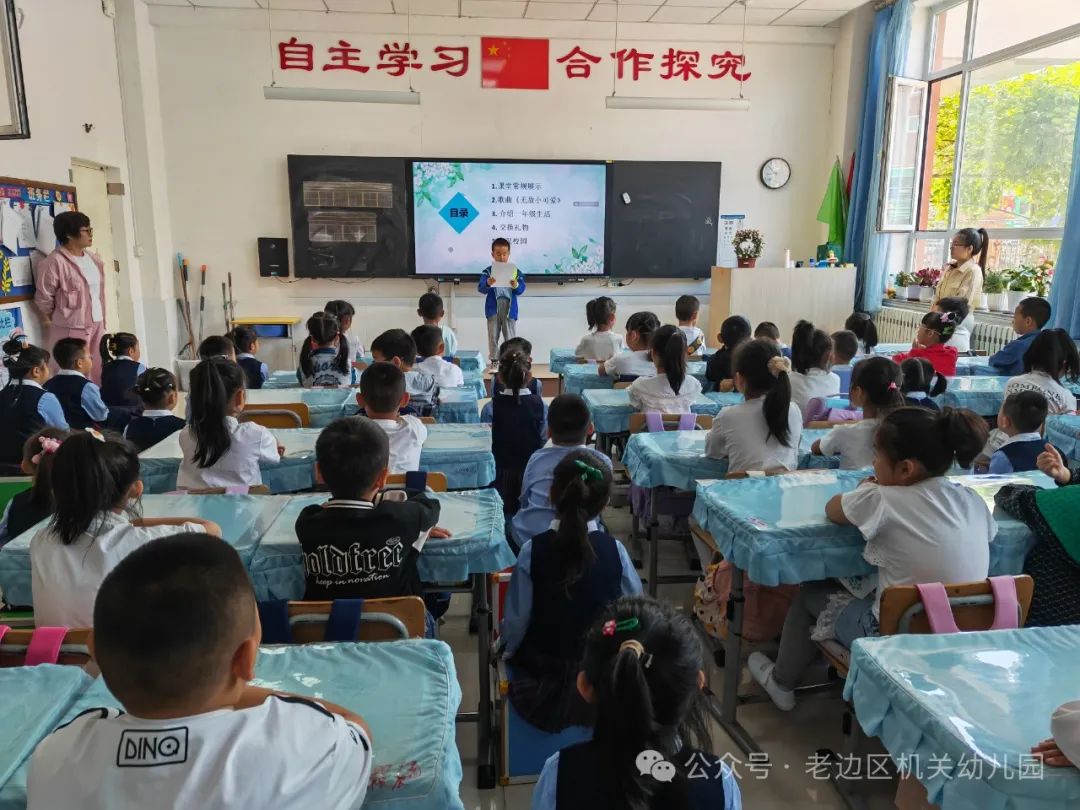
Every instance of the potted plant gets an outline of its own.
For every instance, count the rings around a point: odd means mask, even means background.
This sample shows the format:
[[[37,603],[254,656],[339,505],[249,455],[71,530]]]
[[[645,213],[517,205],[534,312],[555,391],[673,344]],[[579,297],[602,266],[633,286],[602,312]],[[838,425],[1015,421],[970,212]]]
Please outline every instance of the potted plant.
[[[756,266],[756,260],[760,257],[764,243],[763,238],[757,229],[738,229],[732,241],[737,259],[737,265],[741,268],[752,268]]]
[[[1014,310],[1021,300],[1035,293],[1035,285],[1031,268],[1021,266],[1014,270],[1006,271],[1008,275],[1008,310]]]
[[[1038,264],[1033,266],[1021,265],[1020,270],[1026,277],[1030,279],[1033,293],[1038,297],[1047,298],[1049,294],[1050,285],[1053,279],[1054,269],[1054,262],[1044,258]]]
[[[934,290],[940,280],[942,273],[941,269],[925,267],[915,273],[915,277],[920,289],[919,290],[918,300],[925,302],[929,302],[933,300]]]
[[[1008,311],[1008,297],[1006,293],[1007,281],[1005,275],[1001,272],[990,270],[985,274],[983,289],[987,299],[987,303],[989,311]]]
[[[914,274],[906,271],[902,271],[896,275],[895,283],[898,290],[904,289],[907,299],[915,301],[919,300],[919,292],[920,288]]]

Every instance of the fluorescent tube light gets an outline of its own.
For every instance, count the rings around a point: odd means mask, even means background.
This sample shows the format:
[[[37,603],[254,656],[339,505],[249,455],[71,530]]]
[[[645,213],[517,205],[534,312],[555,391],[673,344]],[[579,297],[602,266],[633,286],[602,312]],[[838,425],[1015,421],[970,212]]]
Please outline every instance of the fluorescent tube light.
[[[649,110],[685,110],[708,111],[748,111],[750,107],[750,100],[741,98],[678,98],[613,96],[606,96],[605,102],[607,109]]]
[[[308,101],[370,103],[413,105],[420,105],[420,93],[409,91],[352,90],[340,89],[291,87],[264,86],[264,98],[270,100]]]

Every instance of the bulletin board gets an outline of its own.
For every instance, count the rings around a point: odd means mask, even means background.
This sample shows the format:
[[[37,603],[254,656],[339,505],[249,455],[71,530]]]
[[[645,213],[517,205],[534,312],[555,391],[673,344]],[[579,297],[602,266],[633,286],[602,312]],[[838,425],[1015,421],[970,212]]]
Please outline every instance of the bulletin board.
[[[76,210],[76,192],[75,187],[14,178],[0,177],[0,285],[0,305],[32,300],[34,294],[33,267],[56,247],[52,224],[54,215],[69,210]]]

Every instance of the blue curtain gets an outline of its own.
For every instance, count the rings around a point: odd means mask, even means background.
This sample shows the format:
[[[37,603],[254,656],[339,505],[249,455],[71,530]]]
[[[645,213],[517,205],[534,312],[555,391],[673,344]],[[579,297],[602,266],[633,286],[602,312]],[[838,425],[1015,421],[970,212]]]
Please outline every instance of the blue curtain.
[[[876,12],[870,40],[862,116],[856,150],[856,159],[845,241],[845,259],[857,266],[855,308],[873,313],[880,309],[886,282],[890,235],[876,232],[878,203],[881,187],[881,155],[885,135],[884,106],[889,76],[903,74],[910,36],[912,0],[898,1]]]
[[[1080,110],[1078,110],[1077,126],[1075,131],[1069,195],[1062,245],[1057,262],[1050,297],[1053,325],[1067,330],[1074,339],[1080,338]]]

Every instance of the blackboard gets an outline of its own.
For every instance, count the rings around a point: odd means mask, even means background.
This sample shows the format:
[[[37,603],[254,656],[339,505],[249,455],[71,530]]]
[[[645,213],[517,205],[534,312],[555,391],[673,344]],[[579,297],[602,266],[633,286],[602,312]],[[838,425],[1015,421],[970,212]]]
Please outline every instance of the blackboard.
[[[708,278],[716,261],[717,247],[721,166],[720,162],[657,162],[617,161],[609,165],[607,220],[609,268],[612,276],[626,278]]]
[[[409,159],[386,157],[316,156],[288,155],[288,166],[294,252],[293,261],[296,277],[351,278],[406,277],[410,274],[412,258]]]

